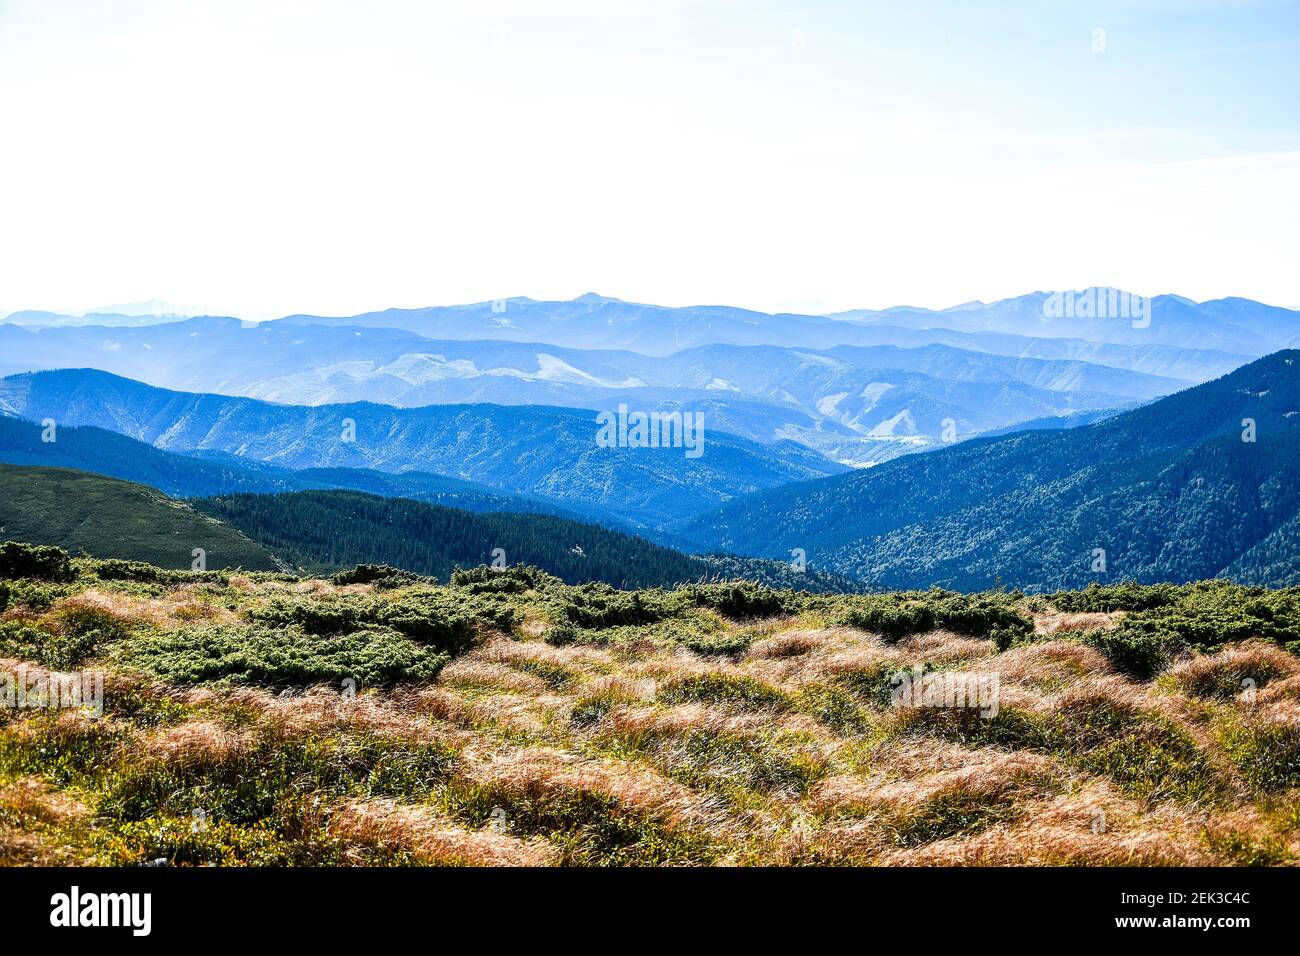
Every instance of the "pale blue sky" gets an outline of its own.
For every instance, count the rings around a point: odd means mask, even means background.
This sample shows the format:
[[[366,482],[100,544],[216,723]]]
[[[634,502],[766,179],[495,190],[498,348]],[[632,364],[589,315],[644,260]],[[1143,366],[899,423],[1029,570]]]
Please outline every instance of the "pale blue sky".
[[[906,303],[936,307],[1041,289],[1106,285],[1203,299],[1233,294],[1300,306],[1300,7],[1295,2],[1015,3],[692,3],[597,0],[438,2],[119,2],[0,0],[0,209],[0,308],[78,308],[158,297],[191,308],[261,317],[302,310],[333,313],[525,295],[568,298],[586,291],[670,304],[718,302],[771,310],[819,311]]]

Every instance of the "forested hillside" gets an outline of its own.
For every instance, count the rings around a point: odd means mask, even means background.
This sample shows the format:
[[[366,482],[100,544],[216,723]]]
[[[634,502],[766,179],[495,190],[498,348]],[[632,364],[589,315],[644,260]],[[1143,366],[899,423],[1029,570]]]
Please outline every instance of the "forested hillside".
[[[454,568],[492,563],[495,549],[501,549],[503,562],[535,565],[567,581],[597,581],[633,587],[654,586],[705,578],[709,570],[702,561],[632,536],[551,516],[507,513],[477,514],[406,499],[388,498],[348,491],[311,491],[278,495],[233,495],[194,501],[197,508],[233,526],[302,569],[319,574],[359,564],[384,564],[445,579]]]
[[[627,587],[667,586],[701,580],[740,579],[816,592],[843,592],[857,589],[845,578],[808,569],[796,571],[786,562],[718,555],[694,557],[624,533],[549,515],[510,513],[476,514],[416,501],[344,491],[313,491],[278,495],[230,495],[192,502],[195,507],[237,528],[296,567],[308,572],[323,573],[361,564],[382,564],[444,579],[456,568],[492,563],[536,566],[569,583],[596,581]]]
[[[939,452],[899,459],[869,470],[748,496],[676,529],[699,549],[777,557],[798,546],[805,549],[811,562],[879,587],[924,587],[934,584],[969,590],[1002,585],[1041,589],[1119,580],[1188,581],[1230,573],[1250,583],[1280,584],[1295,580],[1300,555],[1283,545],[1300,502],[1300,352],[1286,351],[1266,357],[1220,379],[1086,427],[973,440]]]

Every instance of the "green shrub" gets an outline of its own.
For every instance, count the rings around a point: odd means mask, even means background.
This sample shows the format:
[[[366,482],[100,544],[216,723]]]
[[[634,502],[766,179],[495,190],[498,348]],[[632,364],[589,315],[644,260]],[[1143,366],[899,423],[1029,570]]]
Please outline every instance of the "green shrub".
[[[280,687],[328,683],[338,687],[343,680],[352,679],[360,687],[385,687],[401,681],[433,680],[450,656],[416,643],[394,631],[362,630],[347,634],[323,637],[309,634],[296,627],[279,628],[226,626],[203,629],[190,629],[123,642],[115,650],[115,659],[124,666],[141,669],[166,681],[183,684],[241,683]]]
[[[53,665],[47,663],[46,649],[57,638],[49,631],[29,623],[18,620],[0,620],[0,656],[39,663],[48,667]]]
[[[26,580],[0,581],[0,611],[16,608],[26,608],[32,611],[42,611],[47,609],[58,600],[75,592],[76,584],[48,582],[28,579]]]
[[[476,596],[462,596],[439,590],[429,589],[394,600],[369,596],[355,596],[307,599],[276,598],[249,614],[254,622],[277,628],[297,627],[311,634],[323,636],[343,634],[363,628],[387,628],[450,654],[458,654],[467,649],[476,637],[480,626],[511,630],[518,623],[519,613],[502,600]]]
[[[931,631],[938,625],[933,608],[926,604],[917,602],[908,602],[892,597],[870,597],[859,600],[837,620],[838,624],[880,634],[890,641],[896,641],[909,635]]]
[[[1014,595],[992,597],[980,594],[970,595],[947,593],[933,602],[937,625],[960,634],[994,639],[996,643],[1009,645],[1031,638],[1034,631],[1033,622],[1010,605]]]
[[[735,656],[746,652],[753,642],[753,635],[741,633],[712,635],[686,634],[678,637],[679,643],[698,654],[706,656]]]
[[[1127,617],[1117,627],[1097,629],[1085,633],[1081,638],[1082,642],[1097,649],[1120,671],[1137,680],[1148,681],[1165,669],[1177,655],[1186,648],[1186,643],[1176,634],[1172,633],[1155,621]]]
[[[1114,585],[1101,585],[1095,582],[1081,590],[1056,592],[1045,596],[1046,600],[1060,612],[1087,612],[1139,611],[1169,606],[1179,599],[1181,591],[1180,586],[1168,584],[1143,585],[1130,581]]]
[[[395,588],[417,583],[436,584],[436,578],[422,575],[409,571],[385,565],[361,564],[350,570],[337,573],[331,577],[332,583],[340,586],[372,583],[381,589]]]
[[[779,591],[746,581],[734,581],[687,585],[679,590],[700,607],[708,607],[730,618],[739,620],[775,616],[790,612],[797,605],[792,592]]]
[[[744,674],[708,673],[678,678],[668,682],[659,690],[658,699],[663,703],[672,705],[686,703],[720,704],[744,710],[761,710],[765,709],[784,710],[789,708],[790,700],[781,690]]]
[[[543,637],[544,642],[552,646],[566,646],[577,642],[579,635],[578,631],[573,625],[566,622],[562,622],[549,627]]]
[[[1188,646],[1211,650],[1231,641],[1260,638],[1285,645],[1296,640],[1300,632],[1300,588],[1269,589],[1243,586],[1224,580],[1209,580],[1183,585],[1140,585],[1133,583],[1109,586],[1092,585],[1079,592],[1062,592],[1048,596],[1051,603],[1061,611],[1127,611],[1126,625],[1143,627],[1148,634],[1158,632],[1174,636]]]
[[[215,571],[205,572],[163,569],[144,562],[115,559],[98,559],[88,562],[88,566],[100,580],[111,581],[121,580],[148,584],[171,585],[208,581],[216,583],[225,583],[228,579],[228,573]]]
[[[0,542],[0,579],[14,579],[29,578],[65,582],[72,581],[75,575],[68,553],[59,547],[34,545],[11,541]]]
[[[869,595],[851,599],[849,608],[840,614],[836,623],[880,634],[889,641],[942,628],[961,634],[994,639],[1003,649],[1033,636],[1033,622],[1013,607],[1014,595],[984,594],[967,595],[937,589],[927,592],[902,592],[886,595]]]
[[[602,583],[589,583],[566,589],[560,611],[568,622],[583,628],[602,628],[615,626],[649,624],[675,616],[679,610],[664,592],[655,590],[624,592]]]
[[[484,565],[469,569],[454,568],[450,581],[450,586],[476,594],[492,593],[501,594],[519,594],[534,590],[553,589],[564,586],[560,579],[532,566],[518,565],[498,569]]]
[[[127,632],[123,624],[114,616],[94,606],[76,605],[63,608],[39,625],[21,621],[0,621],[0,653],[38,663],[53,670],[72,670],[95,656],[106,646],[125,637]]]

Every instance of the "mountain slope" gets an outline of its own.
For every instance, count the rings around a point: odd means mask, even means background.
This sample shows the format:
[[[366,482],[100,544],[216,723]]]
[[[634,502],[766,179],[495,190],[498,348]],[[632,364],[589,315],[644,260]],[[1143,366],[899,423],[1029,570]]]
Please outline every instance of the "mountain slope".
[[[270,493],[316,489],[345,489],[419,500],[472,511],[508,511],[609,519],[602,511],[575,502],[568,507],[539,497],[501,493],[470,481],[419,472],[391,473],[355,468],[288,469],[225,453],[202,452],[194,457],[165,451],[104,428],[59,426],[54,443],[41,441],[42,426],[27,420],[0,415],[0,463],[70,468],[148,485],[174,497],[202,497],[241,493]]]
[[[97,557],[145,561],[169,569],[190,569],[196,547],[206,551],[206,569],[239,568],[250,570],[275,570],[278,566],[270,553],[235,529],[145,486],[67,469],[0,465],[0,538],[39,544],[50,544]]]
[[[253,539],[304,570],[320,573],[361,564],[383,564],[446,578],[454,568],[492,564],[497,548],[507,565],[524,564],[543,569],[569,583],[599,581],[616,586],[655,587],[718,578],[742,578],[813,591],[852,591],[852,582],[831,575],[793,572],[785,562],[715,556],[695,557],[618,531],[547,515],[507,513],[478,514],[409,500],[345,491],[312,491],[288,494],[224,496],[192,502],[193,506],[248,534]]]
[[[208,461],[166,452],[140,441],[100,428],[65,425],[57,428],[52,442],[42,441],[42,425],[23,419],[0,416],[0,462],[17,465],[71,468],[148,485],[170,496],[205,496],[223,493],[288,491],[299,487],[286,470],[244,465],[235,461]]]
[[[1073,587],[1097,580],[1187,581],[1226,573],[1259,546],[1247,576],[1266,583],[1290,579],[1300,555],[1266,545],[1272,535],[1284,535],[1300,504],[1300,352],[1284,350],[1217,380],[1086,427],[973,440],[943,451],[898,459],[871,470],[746,497],[672,529],[699,548],[775,557],[802,546],[811,563],[877,586],[922,587],[934,584],[969,589],[1003,584],[1031,588]],[[1242,442],[1243,419],[1256,421],[1256,442]],[[1094,548],[1106,551],[1106,572],[1092,571]]]
[[[684,448],[600,447],[597,442],[598,429],[593,412],[548,407],[444,406],[404,409],[368,403],[306,407],[277,405],[248,399],[167,391],[93,370],[66,370],[11,376],[0,381],[0,410],[32,419],[106,428],[173,451],[217,450],[291,468],[331,467],[372,468],[388,472],[423,471],[478,482],[509,493],[541,495],[561,503],[599,507],[609,514],[639,524],[649,524],[705,510],[739,494],[846,469],[801,446],[785,441],[766,446],[705,428],[705,453],[691,459]]]

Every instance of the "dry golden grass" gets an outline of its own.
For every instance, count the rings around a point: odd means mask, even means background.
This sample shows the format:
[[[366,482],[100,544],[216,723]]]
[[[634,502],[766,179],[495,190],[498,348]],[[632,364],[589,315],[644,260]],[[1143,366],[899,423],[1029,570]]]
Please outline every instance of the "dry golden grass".
[[[0,788],[0,820],[20,819],[45,824],[63,824],[75,819],[83,818],[90,812],[82,802],[69,794],[52,789],[46,782],[34,777],[22,777]]]
[[[841,775],[821,781],[811,793],[805,804],[809,810],[824,815],[862,815],[874,810],[900,812],[938,799],[965,794],[984,800],[1014,800],[1025,799],[1054,791],[1069,774],[1050,758],[1039,754],[955,747],[946,748],[940,763],[913,758],[909,764],[907,754],[896,750],[889,756],[902,758],[902,765],[888,764],[888,769],[874,775]]]
[[[540,694],[548,689],[547,683],[541,678],[497,662],[467,657],[456,661],[443,670],[440,680],[444,685],[455,687],[471,687],[524,694]]]
[[[90,863],[89,855],[56,836],[59,831],[84,828],[92,813],[80,800],[68,794],[54,790],[44,781],[29,777],[18,779],[0,788],[0,866],[48,866]]]
[[[972,835],[939,840],[925,845],[888,851],[872,861],[878,865],[981,866],[1022,865],[1160,866],[1208,865],[1216,861],[1198,836],[1205,822],[1202,815],[1163,807],[1148,814],[1138,804],[1118,797],[1103,784],[1095,783],[1086,789],[1023,805],[1019,820]]]
[[[807,633],[793,633],[772,636],[756,642],[749,648],[748,655],[751,659],[796,657],[808,653],[818,646],[816,641]]]
[[[472,830],[456,825],[427,807],[400,804],[386,799],[344,801],[329,816],[328,830],[332,836],[373,847],[393,848],[413,853],[419,862],[426,865],[459,866],[544,866],[553,864],[557,855],[555,848],[540,838],[525,840],[492,829]]]
[[[1101,653],[1090,647],[1066,641],[1054,641],[1027,645],[1011,649],[976,665],[977,670],[998,672],[1001,683],[1022,685],[1029,688],[1047,691],[1057,690],[1084,679],[1114,674],[1111,665]]]
[[[251,735],[245,731],[234,731],[210,719],[195,719],[163,730],[148,742],[151,754],[166,762],[197,768],[217,766],[247,752],[251,743]]]
[[[465,778],[505,797],[541,801],[589,795],[604,799],[625,811],[647,816],[662,825],[680,828],[715,828],[726,819],[720,804],[716,799],[702,795],[651,770],[626,761],[586,758],[550,748],[529,748],[499,753],[467,769]]]
[[[1113,612],[1049,612],[1037,613],[1033,615],[1036,633],[1048,636],[1073,632],[1082,632],[1096,629],[1113,627],[1122,619],[1126,612],[1122,611]]]
[[[1196,698],[1249,696],[1274,681],[1294,677],[1300,673],[1300,664],[1295,657],[1274,645],[1258,641],[1250,641],[1224,649],[1214,654],[1198,654],[1176,665],[1165,674],[1163,680],[1182,693]]]

